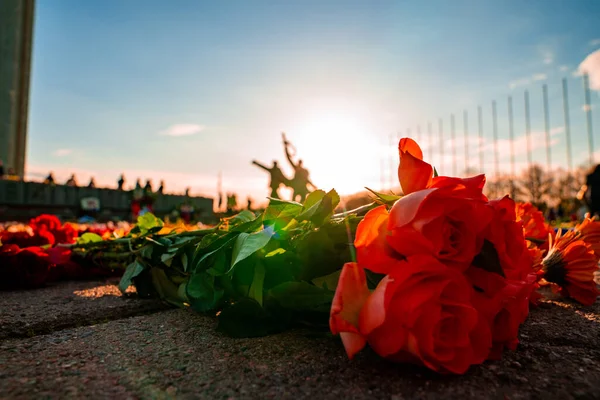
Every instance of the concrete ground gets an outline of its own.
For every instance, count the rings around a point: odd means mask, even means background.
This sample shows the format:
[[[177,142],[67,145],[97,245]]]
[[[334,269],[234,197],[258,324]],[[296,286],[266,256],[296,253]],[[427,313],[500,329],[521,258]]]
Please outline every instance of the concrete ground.
[[[423,368],[386,362],[367,350],[352,361],[347,360],[340,341],[326,332],[297,330],[262,338],[234,339],[215,332],[215,318],[195,314],[187,310],[170,309],[156,301],[122,297],[113,282],[78,282],[64,283],[40,290],[0,293],[0,399],[74,398],[163,399],[179,398],[258,399],[272,398],[355,399],[600,399],[600,301],[591,307],[580,307],[571,302],[549,300],[533,311],[521,330],[521,343],[516,352],[505,352],[503,359],[472,368],[463,376],[439,376]]]

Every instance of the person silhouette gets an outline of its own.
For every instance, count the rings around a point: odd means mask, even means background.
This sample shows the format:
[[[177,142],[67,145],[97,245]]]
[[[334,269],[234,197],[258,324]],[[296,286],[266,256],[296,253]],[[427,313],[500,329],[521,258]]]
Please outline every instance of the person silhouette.
[[[271,189],[270,197],[277,199],[280,198],[278,193],[279,187],[283,184],[287,184],[289,181],[284,175],[278,165],[278,162],[274,160],[271,168],[269,168],[255,160],[251,163],[266,171],[270,174],[269,188]]]
[[[43,182],[43,183],[53,185],[55,182],[53,174],[53,172],[50,172]]]
[[[68,186],[75,187],[77,187],[78,186],[76,181],[75,174],[72,174],[70,178],[69,178],[65,184]]]
[[[121,175],[117,183],[118,183],[118,190],[123,190],[124,185],[125,181],[125,179],[124,174],[121,174]]]
[[[291,143],[286,139],[285,133],[282,133],[285,154],[288,161],[294,170],[294,177],[289,181],[289,185],[293,190],[292,200],[295,201],[298,196],[299,198],[299,202],[303,203],[306,197],[310,191],[308,187],[309,185],[314,189],[316,189],[315,185],[310,181],[309,175],[309,171],[303,167],[303,162],[300,158],[297,163],[294,163],[290,151],[290,147],[293,147]]]
[[[600,164],[597,164],[591,173],[587,175],[586,180],[586,194],[585,199],[590,212],[591,217],[600,215]]]

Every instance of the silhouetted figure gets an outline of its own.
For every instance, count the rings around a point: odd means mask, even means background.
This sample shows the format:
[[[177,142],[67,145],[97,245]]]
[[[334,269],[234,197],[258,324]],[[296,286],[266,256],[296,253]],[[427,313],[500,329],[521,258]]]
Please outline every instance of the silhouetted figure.
[[[185,189],[185,195],[186,197],[190,197],[190,189],[189,187]]]
[[[219,212],[222,208],[223,204],[223,194],[221,191],[218,196],[218,204],[217,209]]]
[[[139,177],[136,182],[136,186],[131,192],[131,210],[133,219],[137,218],[140,214],[142,208],[144,196],[144,191],[141,185]]]
[[[236,210],[237,206],[237,197],[235,193],[232,193],[227,195],[227,213],[230,214],[231,214]]]
[[[123,190],[125,181],[124,174],[121,174],[121,175],[117,183],[118,183],[118,190]]]
[[[0,179],[3,179],[4,177],[4,169],[3,162],[0,158]]]
[[[47,176],[43,182],[43,183],[47,184],[51,184],[51,185],[55,183],[54,177],[52,172],[50,172],[48,176]]]
[[[309,185],[315,188],[315,186],[310,180],[308,170],[303,167],[303,162],[301,159],[295,164],[290,153],[290,147],[294,147],[287,140],[284,133],[282,133],[285,153],[288,161],[294,170],[294,177],[289,181],[289,185],[293,190],[292,200],[296,201],[297,197],[299,197],[299,202],[303,202],[307,195],[310,191],[308,187]]]
[[[145,184],[144,189],[145,194],[151,194],[153,192],[152,188],[152,184],[150,179],[148,179]]]
[[[273,161],[273,164],[271,168],[266,167],[255,160],[253,160],[252,163],[270,173],[270,179],[269,186],[271,190],[270,197],[278,199],[280,198],[278,192],[279,187],[283,184],[287,184],[289,180],[285,177],[283,173],[279,167],[277,161]]]
[[[247,209],[248,211],[252,211],[252,200],[249,196],[247,199]]]
[[[599,215],[600,211],[600,164],[594,168],[593,172],[586,176],[586,186],[587,186],[585,199],[591,215],[592,217],[595,215]]]
[[[76,181],[75,174],[72,174],[70,178],[67,180],[66,184],[67,186],[76,187],[78,186]]]
[[[95,188],[96,186],[95,181],[93,177],[91,177],[90,181],[87,187],[90,188]]]
[[[157,188],[157,193],[162,194],[163,194],[164,190],[164,180],[161,180],[160,183],[160,185],[158,189]]]

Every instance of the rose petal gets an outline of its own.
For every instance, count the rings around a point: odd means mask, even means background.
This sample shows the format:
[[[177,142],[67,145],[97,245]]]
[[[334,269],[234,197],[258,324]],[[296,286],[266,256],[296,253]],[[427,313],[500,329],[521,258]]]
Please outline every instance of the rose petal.
[[[425,162],[408,152],[404,152],[400,151],[400,164],[398,168],[398,177],[402,190],[405,195],[415,192],[419,190],[425,189],[431,185],[433,173],[433,169],[431,165]]]

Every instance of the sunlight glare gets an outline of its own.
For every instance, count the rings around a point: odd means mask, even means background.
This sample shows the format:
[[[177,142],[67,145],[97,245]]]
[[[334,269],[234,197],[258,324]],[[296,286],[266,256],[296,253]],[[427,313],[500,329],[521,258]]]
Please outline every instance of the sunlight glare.
[[[288,134],[290,140],[296,145],[299,158],[303,159],[306,167],[310,171],[312,180],[317,186],[326,190],[334,188],[341,194],[351,194],[363,190],[365,186],[378,185],[380,172],[378,150],[382,147],[379,138],[366,130],[367,121],[358,114],[349,112],[331,111],[318,113],[305,119],[302,124]]]

